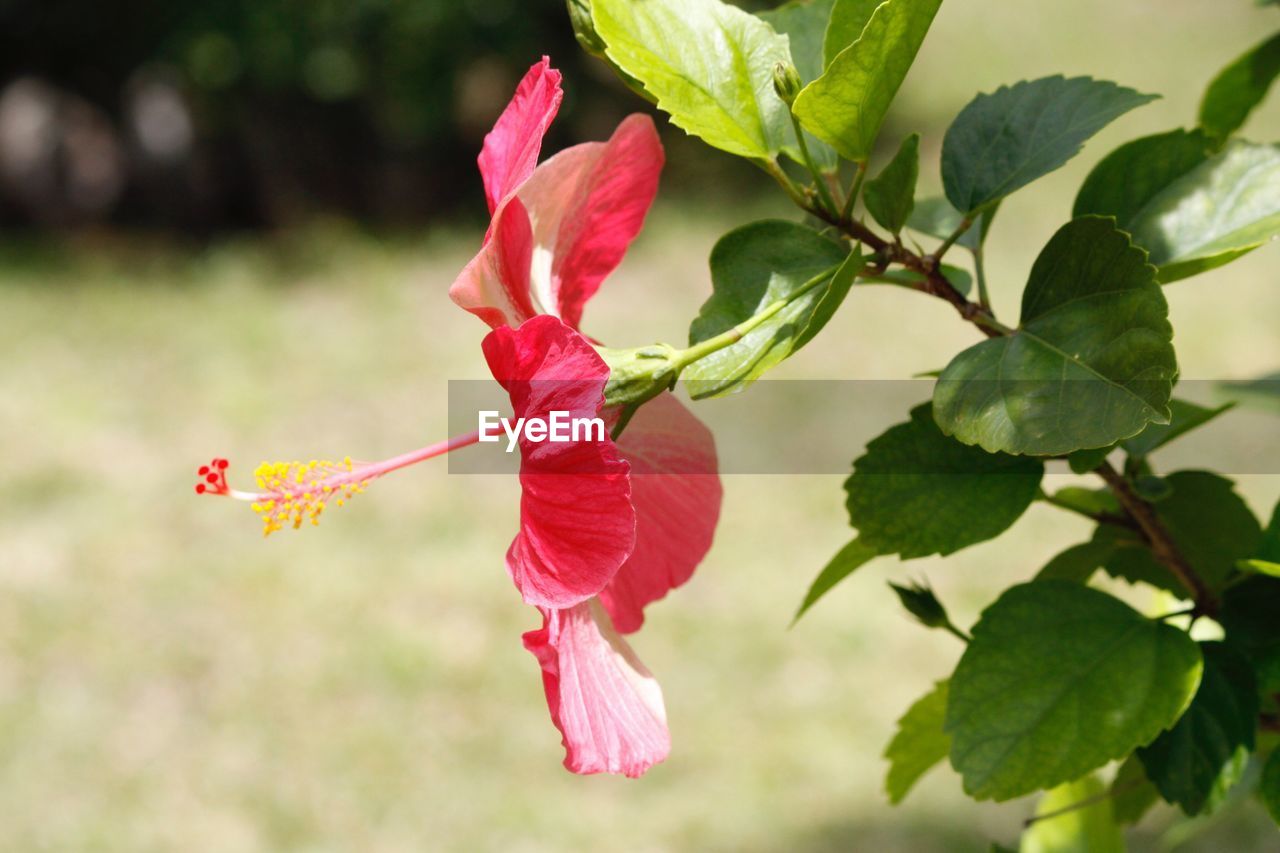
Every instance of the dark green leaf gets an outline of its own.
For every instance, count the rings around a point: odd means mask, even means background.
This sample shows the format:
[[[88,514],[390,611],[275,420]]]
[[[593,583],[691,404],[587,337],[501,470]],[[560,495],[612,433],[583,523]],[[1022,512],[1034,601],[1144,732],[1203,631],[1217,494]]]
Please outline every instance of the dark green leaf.
[[[1209,140],[1199,131],[1179,130],[1140,138],[1120,146],[1101,160],[1085,179],[1074,202],[1073,215],[1077,217],[1091,214],[1115,217],[1120,227],[1125,228],[1138,217],[1151,200],[1172,183],[1208,159]]]
[[[860,38],[833,59],[822,76],[803,89],[793,105],[793,112],[806,129],[830,145],[842,156],[852,161],[863,162],[869,157],[883,120],[923,41],[941,0],[887,0],[876,8]]]
[[[859,39],[876,8],[884,0],[836,0],[824,38],[823,58],[824,66],[829,65],[838,54]]]
[[[977,799],[1006,800],[1073,780],[1150,742],[1179,718],[1200,683],[1201,663],[1199,649],[1181,630],[1146,618],[1122,602],[1095,589],[1064,581],[1038,581],[1010,588],[983,613],[951,681],[946,729],[952,736],[951,762],[964,778],[964,790]]]
[[[1068,455],[1068,464],[1072,472],[1078,474],[1088,473],[1102,464],[1114,449],[1115,444],[1102,447],[1075,451]]]
[[[786,39],[758,18],[719,0],[591,0],[596,31],[605,42],[608,57],[625,73],[639,80],[676,125],[713,146],[739,156],[760,159],[772,159],[793,137],[787,108],[773,91],[773,65],[790,58]]]
[[[1253,48],[1222,70],[1208,86],[1200,107],[1199,122],[1208,132],[1220,138],[1228,137],[1243,125],[1249,114],[1266,96],[1268,90],[1280,71],[1280,33]]]
[[[1171,418],[1168,425],[1152,424],[1136,436],[1121,442],[1124,448],[1131,457],[1140,458],[1145,457],[1179,437],[1207,423],[1233,407],[1234,403],[1228,403],[1211,409],[1178,399],[1171,399],[1170,404]]]
[[[1271,753],[1264,767],[1259,787],[1259,795],[1273,821],[1280,825],[1280,748]]]
[[[1136,824],[1160,798],[1159,793],[1152,782],[1147,778],[1146,771],[1135,753],[1123,762],[1114,779],[1111,788],[1114,817],[1118,824]]]
[[[1261,538],[1260,525],[1250,509],[1236,492],[1231,481],[1212,473],[1203,471],[1179,471],[1166,478],[1173,493],[1154,507],[1177,546],[1192,568],[1211,589],[1220,590],[1235,570],[1236,561],[1254,556]],[[1189,593],[1151,553],[1134,532],[1117,529],[1113,532],[1116,549],[1105,565],[1107,572],[1132,582],[1143,581],[1183,597]]]
[[[884,784],[892,804],[899,804],[918,780],[937,764],[946,758],[950,750],[950,738],[943,730],[946,715],[948,684],[945,680],[937,683],[932,691],[914,703],[898,722],[897,729],[883,756],[891,763]]]
[[[867,546],[883,554],[896,553],[905,559],[937,554],[945,555],[999,535],[1016,521],[1035,498],[1044,469],[1039,460],[989,453],[960,443],[943,435],[934,421],[928,403],[912,409],[910,421],[894,426],[867,445],[867,453],[854,462],[854,471],[845,484],[850,522]]]
[[[1178,804],[1188,816],[1215,808],[1233,785],[1239,781],[1254,745],[1254,735],[1259,707],[1254,673],[1248,661],[1223,643],[1200,643],[1204,664],[1203,676],[1192,703],[1174,727],[1137,752],[1149,778],[1167,801]]]
[[[1275,562],[1280,562],[1280,502],[1277,502],[1267,527],[1264,531],[1262,539],[1259,544],[1256,555],[1259,559]]]
[[[1080,150],[1087,139],[1121,115],[1156,98],[1110,82],[1081,77],[1068,79],[1055,76],[999,88],[994,94],[979,94],[956,118],[945,135],[942,153],[942,175],[947,198],[957,210],[968,213],[975,211],[1063,165]]]
[[[695,344],[726,331],[779,301],[788,303],[779,312],[732,345],[690,365],[682,374],[694,398],[717,396],[736,389],[774,367],[811,338],[815,319],[819,325],[829,318],[852,282],[853,269],[838,281],[831,280],[836,269],[848,256],[843,246],[799,224],[778,220],[766,220],[737,228],[722,237],[712,251],[710,262],[713,292],[690,327],[690,344]],[[826,272],[828,282],[797,295],[808,284]]]
[[[928,197],[917,202],[908,221],[908,227],[919,232],[945,240],[961,226],[964,216],[959,212],[943,197]],[[957,245],[973,251],[979,249],[989,233],[991,224],[998,209],[998,203],[985,209],[976,219],[974,223],[957,241]]]
[[[1096,570],[1101,567],[1110,555],[1112,548],[1111,543],[1101,540],[1092,540],[1071,547],[1052,558],[1036,575],[1036,580],[1062,580],[1082,584],[1086,583]]]
[[[1264,575],[1258,575],[1228,589],[1224,594],[1220,621],[1224,629],[1227,641],[1242,649],[1252,661],[1259,680],[1261,694],[1268,697],[1280,691],[1280,619],[1276,618],[1280,610],[1280,580]]]
[[[1021,838],[1020,853],[1124,853],[1125,849],[1123,834],[1113,815],[1113,804],[1104,795],[1105,787],[1094,775],[1088,775],[1081,779],[1054,788],[1046,792],[1037,805],[1036,812],[1038,819],[1028,827]]]
[[[1073,220],[1057,232],[1037,258],[1023,296],[1021,325],[1014,334],[991,339],[963,351],[946,367],[934,390],[935,415],[944,432],[993,452],[1054,455],[1107,445],[1139,433],[1148,423],[1169,421],[1168,403],[1177,370],[1166,301],[1144,256],[1110,220],[1089,217]]]
[[[878,223],[892,233],[897,234],[905,225],[914,207],[914,197],[919,168],[919,135],[914,133],[906,137],[891,162],[877,176],[866,183],[863,193],[863,200],[869,213]]]
[[[864,545],[859,539],[855,538],[841,549],[822,570],[811,586],[793,619],[793,624],[797,621],[822,597],[833,587],[857,569],[878,555],[876,551]]]

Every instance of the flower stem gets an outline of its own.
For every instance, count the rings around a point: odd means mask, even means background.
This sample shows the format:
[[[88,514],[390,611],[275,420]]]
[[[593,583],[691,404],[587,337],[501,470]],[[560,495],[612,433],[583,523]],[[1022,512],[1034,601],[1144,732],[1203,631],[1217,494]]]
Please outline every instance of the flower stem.
[[[853,210],[860,192],[867,168],[867,160],[857,162],[855,176],[843,209],[840,215],[840,221],[846,223],[852,221]]]
[[[802,127],[794,113],[789,111],[792,123],[798,142],[799,148],[806,166],[813,177],[820,198],[825,208],[833,214],[837,212],[838,208],[828,188],[823,176],[812,157]]]

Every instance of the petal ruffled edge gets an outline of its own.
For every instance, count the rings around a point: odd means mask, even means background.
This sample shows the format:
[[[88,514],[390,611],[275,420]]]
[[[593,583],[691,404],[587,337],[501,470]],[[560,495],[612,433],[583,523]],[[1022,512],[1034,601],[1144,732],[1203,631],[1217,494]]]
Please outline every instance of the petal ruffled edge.
[[[490,213],[494,214],[502,204],[533,172],[539,156],[543,139],[557,113],[563,97],[560,72],[552,68],[548,57],[544,56],[523,77],[509,103],[485,138],[478,161]]]
[[[637,778],[669,755],[670,739],[661,689],[656,680],[614,628],[607,613],[595,600],[564,610],[543,610],[544,627],[523,634],[524,646],[535,655],[542,669],[544,690],[552,720],[561,732],[566,752],[564,767],[577,774],[612,773]]]

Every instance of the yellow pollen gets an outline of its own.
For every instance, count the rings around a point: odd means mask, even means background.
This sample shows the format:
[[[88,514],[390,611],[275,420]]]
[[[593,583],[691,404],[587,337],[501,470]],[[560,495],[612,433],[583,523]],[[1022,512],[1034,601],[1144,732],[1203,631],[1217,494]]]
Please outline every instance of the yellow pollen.
[[[349,478],[356,465],[348,456],[339,463],[326,460],[311,460],[307,462],[263,462],[253,473],[262,496],[250,506],[263,522],[264,537],[289,525],[298,530],[306,519],[313,525],[317,525],[329,499],[334,497],[338,506],[342,506],[346,498],[363,491],[369,480],[353,481]]]

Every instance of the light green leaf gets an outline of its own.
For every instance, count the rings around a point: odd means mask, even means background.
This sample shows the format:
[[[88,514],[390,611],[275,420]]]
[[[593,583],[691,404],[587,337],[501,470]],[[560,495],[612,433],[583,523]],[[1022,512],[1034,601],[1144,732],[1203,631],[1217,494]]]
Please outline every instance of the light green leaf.
[[[996,536],[1012,525],[1035,499],[1043,473],[1043,465],[1039,460],[989,453],[948,438],[938,429],[927,403],[912,409],[910,421],[892,427],[867,445],[867,452],[855,461],[853,474],[844,482],[851,525],[860,532],[860,541],[881,554],[897,553],[904,559],[940,554],[945,555]]]
[[[1109,82],[1084,77],[1070,78],[1055,76],[1000,88],[992,94],[979,94],[956,118],[945,134],[942,153],[942,177],[948,200],[959,212],[974,212],[1063,165],[1083,148],[1083,142],[1121,115],[1156,98]]]
[[[873,13],[883,0],[837,0],[832,10],[827,30],[824,37],[823,56],[824,67],[829,66],[836,56],[860,38]]]
[[[1225,412],[1234,407],[1235,403],[1227,403],[1214,408],[1207,408],[1181,399],[1171,399],[1170,404],[1171,418],[1168,425],[1152,424],[1136,436],[1122,442],[1122,446],[1131,457],[1143,458],[1183,435],[1206,424]]]
[[[960,227],[964,218],[945,198],[940,196],[927,198],[916,202],[907,223],[909,227],[916,231],[945,240]],[[980,249],[990,231],[990,227],[999,207],[998,202],[985,209],[979,214],[971,227],[961,235],[956,244],[971,251]]]
[[[1190,566],[1212,590],[1221,589],[1235,571],[1237,561],[1255,556],[1262,536],[1259,523],[1230,480],[1207,471],[1178,471],[1166,477],[1173,494],[1155,505],[1156,512]],[[1188,592],[1151,553],[1137,533],[1116,528],[1109,530],[1115,549],[1104,566],[1111,575],[1134,582],[1143,581],[1185,598]]]
[[[1055,556],[1035,576],[1035,580],[1063,580],[1082,584],[1086,583],[1096,570],[1102,566],[1112,551],[1112,546],[1109,542],[1097,540],[1090,541],[1073,546]]]
[[[773,65],[790,58],[787,40],[759,18],[718,0],[591,0],[596,31],[605,43],[608,57],[625,73],[639,80],[676,125],[713,146],[742,157],[771,160],[793,138],[788,111],[773,89]]]
[[[843,269],[845,276],[832,277],[838,267],[848,258],[845,247],[800,224],[779,220],[766,220],[737,228],[722,237],[712,251],[710,262],[713,292],[690,327],[690,344],[696,344],[728,330],[777,302],[786,302],[785,307],[734,344],[697,361],[685,369],[682,376],[695,399],[716,396],[738,389],[784,360],[807,341],[830,316],[846,294],[856,270]],[[826,273],[826,282],[797,295],[817,277]]]
[[[1046,792],[1037,805],[1036,812],[1037,820],[1026,829],[1021,840],[1020,853],[1125,853],[1125,846],[1123,834],[1114,816],[1112,802],[1104,796],[1105,787],[1094,775],[1089,775],[1077,780],[1054,788]],[[1077,808],[1073,807],[1083,803],[1087,804]]]
[[[1150,261],[1160,267],[1159,280],[1166,284],[1222,265],[1257,248],[1280,233],[1280,147],[1236,142],[1175,180],[1148,201],[1136,215],[1119,225],[1132,233],[1134,242],[1150,251]]]
[[[1264,767],[1259,787],[1259,795],[1273,821],[1280,825],[1280,748],[1271,753]]]
[[[1280,413],[1280,371],[1254,380],[1220,382],[1218,386],[1225,396],[1241,405]]]
[[[1083,183],[1074,203],[1073,216],[1092,215],[1115,216],[1120,227],[1125,228],[1138,217],[1151,200],[1172,183],[1208,159],[1210,143],[1202,132],[1178,130],[1137,139],[1120,146],[1105,157],[1093,168]]]
[[[877,176],[866,183],[863,192],[863,200],[869,213],[879,224],[895,235],[906,225],[914,206],[914,197],[919,168],[919,135],[913,133],[904,139],[893,159]]]
[[[808,590],[802,603],[793,618],[793,625],[820,599],[837,584],[856,570],[879,554],[856,538],[841,549],[822,570]]]
[[[1213,810],[1242,776],[1250,753],[1254,747],[1259,704],[1255,677],[1248,661],[1222,642],[1201,643],[1204,667],[1202,680],[1190,706],[1174,727],[1137,752],[1149,778],[1167,801],[1178,804],[1189,816]]]
[[[1222,70],[1210,84],[1204,95],[1200,108],[1199,119],[1200,125],[1217,138],[1227,138],[1243,125],[1249,114],[1266,96],[1268,90],[1280,71],[1280,33],[1253,48]]]
[[[1127,758],[1117,772],[1110,789],[1115,820],[1121,824],[1136,824],[1160,798],[1159,792],[1147,777],[1145,769],[1135,753]]]
[[[945,680],[937,683],[932,691],[916,701],[897,723],[897,729],[884,754],[890,765],[886,776],[885,787],[891,803],[899,804],[919,779],[937,764],[946,758],[950,750],[950,738],[943,730],[946,715],[948,684]]]
[[[1238,565],[1243,570],[1266,575],[1273,577],[1280,577],[1280,563],[1257,559],[1241,560]]]
[[[824,69],[823,56],[823,42],[834,0],[791,0],[774,9],[758,13],[759,17],[770,23],[776,32],[787,35],[790,43],[790,54],[803,83],[807,84],[821,75]],[[832,148],[810,134],[806,134],[806,142],[817,167],[823,172],[834,172],[838,167],[838,157]]]
[[[934,411],[942,431],[993,452],[1056,455],[1087,448],[1103,447],[1138,433],[1150,422],[1168,422],[1172,380],[1177,372],[1165,299],[1144,256],[1110,220],[1089,217],[1073,220],[1057,232],[1037,258],[1023,296],[1021,325],[1013,334],[987,340],[960,353],[944,370],[935,388]]]
[[[793,105],[793,111],[804,127],[850,161],[863,162],[869,157],[884,118],[924,39],[941,0],[887,0],[876,8],[859,39],[832,60],[823,75],[803,89]]]
[[[1195,692],[1202,671],[1199,649],[1179,629],[1148,619],[1119,600],[1099,591],[1067,581],[1037,581],[1010,588],[983,613],[951,681],[946,729],[952,736],[951,764],[963,775],[965,792],[978,799],[1007,800],[1077,778],[1148,743],[1180,717]]]

